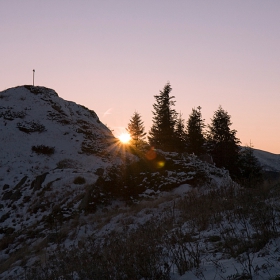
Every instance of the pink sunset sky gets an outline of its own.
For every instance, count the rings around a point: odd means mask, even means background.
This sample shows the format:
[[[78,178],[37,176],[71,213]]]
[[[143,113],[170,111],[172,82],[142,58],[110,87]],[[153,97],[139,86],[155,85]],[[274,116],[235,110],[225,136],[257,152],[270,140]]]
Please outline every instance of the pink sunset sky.
[[[176,103],[175,109],[183,114],[183,118],[187,120],[192,108],[201,106],[203,117],[207,125],[220,104],[231,115],[232,129],[237,129],[237,136],[245,146],[251,142],[255,148],[280,154],[280,1],[262,0],[208,0],[167,0],[90,0],[47,0],[0,0],[0,7],[0,91],[12,87],[25,84],[32,84],[32,70],[35,69],[35,85],[52,88],[64,99],[73,101],[95,111],[102,122],[112,129],[116,136],[125,130],[134,111],[140,112],[147,133],[152,123],[152,114],[154,98],[169,80]]]

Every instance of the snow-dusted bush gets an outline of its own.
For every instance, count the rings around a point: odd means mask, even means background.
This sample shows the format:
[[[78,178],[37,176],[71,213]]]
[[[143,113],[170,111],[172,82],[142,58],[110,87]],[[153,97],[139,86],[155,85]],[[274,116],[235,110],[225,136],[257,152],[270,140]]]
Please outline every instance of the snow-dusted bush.
[[[33,132],[42,132],[46,130],[44,125],[40,124],[39,122],[31,121],[30,122],[24,121],[26,122],[21,122],[17,123],[17,128],[21,131],[28,133]]]
[[[84,177],[79,176],[75,178],[73,182],[75,184],[76,184],[80,185],[85,184],[86,181]]]
[[[9,110],[7,110],[3,112],[0,112],[0,117],[2,117],[7,120],[14,120],[16,118],[21,118],[21,119],[25,117],[26,115],[27,114],[23,111],[16,112]]]
[[[60,161],[57,164],[57,168],[60,169],[75,168],[77,168],[77,162],[71,159],[64,159]]]
[[[150,160],[145,157],[141,158],[137,161],[120,165],[115,165],[108,168],[105,171],[99,179],[100,185],[104,187],[105,192],[109,192],[113,195],[122,197],[126,199],[137,198],[138,195],[146,191],[147,189],[155,191],[169,191],[181,185],[186,183],[194,185],[202,184],[208,180],[211,172],[211,170],[207,170],[204,165],[199,164],[198,160],[181,158],[176,152],[172,156],[170,153],[162,154],[158,153],[155,158]]]
[[[54,154],[55,150],[55,147],[51,147],[43,145],[39,145],[35,146],[32,146],[32,151],[36,152],[37,154],[41,154],[50,155]]]

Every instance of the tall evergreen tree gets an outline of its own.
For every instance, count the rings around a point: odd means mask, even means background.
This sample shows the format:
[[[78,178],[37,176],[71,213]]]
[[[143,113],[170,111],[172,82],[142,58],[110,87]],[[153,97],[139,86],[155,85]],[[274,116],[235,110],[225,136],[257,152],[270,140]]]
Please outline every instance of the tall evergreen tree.
[[[245,186],[250,188],[255,187],[260,183],[263,181],[263,177],[261,164],[260,163],[256,157],[254,156],[254,152],[252,144],[250,142],[250,145],[243,148],[240,153],[239,158],[240,177],[239,181]]]
[[[229,115],[227,111],[223,110],[221,106],[219,106],[218,110],[214,112],[213,120],[212,118],[211,121],[212,122],[208,127],[208,145],[209,151],[212,156],[215,163],[218,167],[223,167],[229,170],[230,174],[235,178],[239,175],[239,170],[238,165],[240,146],[239,148],[240,140],[236,136],[236,130],[231,130],[230,127],[232,124],[230,120],[231,116]]]
[[[145,130],[145,126],[144,128],[143,122],[139,113],[135,111],[130,121],[126,130],[127,130],[130,135],[132,140],[132,144],[136,146],[137,148],[139,145],[139,144],[144,142],[145,134],[146,136]]]
[[[174,150],[175,138],[176,138],[175,133],[175,127],[177,115],[176,111],[171,108],[175,105],[174,96],[169,96],[172,89],[170,84],[168,82],[164,87],[163,91],[160,91],[160,95],[155,95],[156,103],[153,104],[154,111],[153,112],[154,117],[153,118],[153,124],[149,133],[148,137],[150,145],[163,150]]]
[[[182,117],[182,114],[180,113],[175,125],[175,136],[176,150],[180,152],[182,152],[185,150],[186,146],[186,138],[187,136],[185,126],[185,121]]]
[[[205,146],[204,148],[205,139],[204,135],[203,130],[205,126],[204,121],[202,118],[201,112],[201,108],[200,106],[196,108],[198,109],[193,108],[191,113],[187,122],[187,152],[189,153],[193,153],[196,155],[200,155],[204,153],[205,153]]]

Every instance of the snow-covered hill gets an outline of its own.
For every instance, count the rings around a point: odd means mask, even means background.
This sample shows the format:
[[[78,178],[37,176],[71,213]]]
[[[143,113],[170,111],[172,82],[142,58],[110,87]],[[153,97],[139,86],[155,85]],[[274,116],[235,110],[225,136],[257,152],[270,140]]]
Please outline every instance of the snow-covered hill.
[[[280,172],[280,156],[279,154],[275,154],[268,152],[256,149],[254,149],[254,154],[261,164],[262,168],[267,171]]]
[[[57,169],[60,162],[69,160],[73,165],[77,164],[75,168],[84,172],[89,171],[94,174],[93,166],[102,167],[106,163],[106,159],[110,157],[107,148],[110,143],[113,144],[114,138],[110,130],[100,122],[97,116],[94,112],[72,102],[65,101],[59,97],[55,91],[41,87],[23,86],[6,90],[0,93],[0,118],[1,144],[0,148],[1,160],[1,171],[0,175],[1,181],[5,184],[12,185],[16,184],[25,176],[35,176],[40,175],[44,172]],[[41,153],[32,151],[32,147],[39,147],[43,146],[54,148],[54,152],[48,156]]]
[[[268,195],[268,202],[259,201],[258,194],[254,198],[231,180],[227,171],[205,162],[192,155],[172,153],[150,150],[143,158],[121,145],[106,126],[101,123],[94,111],[60,98],[54,90],[43,87],[21,86],[0,92],[0,279],[66,279],[61,276],[66,273],[70,279],[245,279],[246,269],[255,269],[252,274],[266,279],[280,272],[278,262],[280,247],[277,237],[278,227],[277,203],[274,199],[274,193]],[[279,156],[256,150],[255,154],[263,166],[269,166],[270,170],[279,170]],[[268,244],[267,236],[276,238]],[[123,273],[131,273],[131,278],[125,278]],[[257,215],[262,215],[261,221],[256,223]],[[247,245],[250,250],[247,256],[244,249]],[[265,239],[264,249],[258,244]],[[48,278],[48,273],[53,273],[54,278]],[[240,209],[246,208],[243,216]],[[260,253],[254,248],[263,249]]]
[[[104,168],[122,161],[124,157],[120,155],[120,150],[114,137],[109,129],[100,122],[95,112],[73,102],[62,100],[54,90],[42,87],[22,86],[0,92],[0,170],[1,194],[5,199],[15,196],[18,205],[28,196],[33,197],[32,193],[44,183],[54,186],[71,185],[76,177],[83,176],[88,184],[95,182],[98,175]],[[52,199],[51,205],[62,198],[57,196]]]

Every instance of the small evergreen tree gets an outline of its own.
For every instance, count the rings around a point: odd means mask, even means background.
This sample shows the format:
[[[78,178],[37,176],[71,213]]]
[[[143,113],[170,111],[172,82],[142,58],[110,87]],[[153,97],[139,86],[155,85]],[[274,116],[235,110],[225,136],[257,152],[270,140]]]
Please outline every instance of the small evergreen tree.
[[[126,130],[130,134],[133,146],[134,144],[136,148],[137,147],[138,147],[140,143],[142,143],[144,142],[145,134],[146,136],[145,129],[143,123],[143,122],[139,113],[135,111],[130,121]]]
[[[149,133],[148,137],[150,145],[163,150],[174,150],[176,136],[175,133],[175,127],[177,115],[176,111],[171,108],[175,105],[174,96],[169,96],[172,89],[170,84],[168,82],[164,87],[163,91],[160,91],[160,95],[155,95],[156,103],[153,104],[154,111],[152,112],[154,116],[153,119],[153,124]]]
[[[176,150],[180,152],[182,152],[185,150],[186,146],[186,138],[187,136],[185,128],[185,121],[182,117],[182,114],[180,113],[175,125],[175,136]]]
[[[260,163],[256,157],[254,156],[254,152],[252,144],[250,142],[250,146],[247,146],[242,149],[240,153],[239,160],[240,173],[240,177],[239,181],[245,186],[250,188],[255,187],[260,183],[263,181],[263,177],[262,170]]]
[[[203,130],[205,126],[204,121],[202,118],[201,112],[201,108],[200,106],[196,109],[192,108],[192,112],[189,116],[189,118],[187,122],[187,152],[189,153],[193,153],[196,155],[200,155],[204,153],[205,153],[205,146],[204,148],[205,139],[204,135]]]
[[[235,178],[239,175],[239,170],[238,166],[239,156],[240,147],[239,146],[240,140],[236,136],[236,130],[231,130],[230,127],[232,124],[230,120],[230,116],[227,111],[223,110],[221,106],[219,106],[218,110],[214,112],[213,120],[211,119],[212,123],[208,127],[209,130],[207,138],[208,142],[208,151],[212,156],[215,163],[218,167],[223,167],[229,170],[230,174]]]

